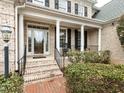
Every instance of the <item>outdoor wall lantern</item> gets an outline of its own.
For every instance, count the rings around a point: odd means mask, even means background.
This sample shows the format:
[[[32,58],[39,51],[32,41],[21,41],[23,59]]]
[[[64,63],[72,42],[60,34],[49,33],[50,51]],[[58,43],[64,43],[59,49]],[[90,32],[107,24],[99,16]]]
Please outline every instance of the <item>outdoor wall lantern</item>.
[[[11,32],[12,34],[11,27],[6,25],[2,25],[1,28],[2,37],[3,41],[7,44],[4,46],[4,77],[7,78],[8,78],[9,74],[9,47],[7,43],[8,43],[11,37]]]
[[[2,36],[3,42],[4,40],[7,44],[8,43],[11,37],[11,32],[12,34],[11,27],[10,26],[2,25],[1,32],[2,32]]]

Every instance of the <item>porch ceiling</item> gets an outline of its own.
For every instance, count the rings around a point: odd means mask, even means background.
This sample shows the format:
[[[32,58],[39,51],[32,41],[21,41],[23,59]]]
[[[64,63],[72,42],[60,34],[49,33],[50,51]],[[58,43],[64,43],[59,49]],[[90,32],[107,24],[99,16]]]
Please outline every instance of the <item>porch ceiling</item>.
[[[24,20],[29,21],[40,23],[42,23],[50,25],[56,25],[56,20],[53,20],[39,17],[31,16],[26,16],[25,14],[24,19]],[[72,23],[61,21],[61,24],[59,24],[63,27],[73,28],[78,29],[81,27],[80,25]]]
[[[30,17],[32,16],[28,17],[30,16],[25,16],[24,20],[29,21],[40,23],[42,23],[50,25],[56,25],[56,21],[54,20],[50,20],[45,18],[44,20],[44,18],[32,17],[34,16]],[[78,29],[82,28],[81,27],[80,25],[72,23],[61,21],[61,26],[64,27]],[[84,29],[87,30],[97,30],[97,28],[88,26],[85,26]]]

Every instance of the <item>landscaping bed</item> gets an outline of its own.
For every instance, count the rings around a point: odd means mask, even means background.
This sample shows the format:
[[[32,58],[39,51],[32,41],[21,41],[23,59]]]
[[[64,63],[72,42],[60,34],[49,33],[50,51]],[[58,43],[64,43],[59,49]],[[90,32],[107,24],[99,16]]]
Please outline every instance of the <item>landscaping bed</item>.
[[[108,64],[92,63],[85,63],[87,64],[81,63],[77,63],[75,64],[70,65],[66,68],[65,69],[65,74],[64,72],[67,81],[67,85],[66,83],[68,89],[68,93],[124,93],[124,65],[116,65]]]
[[[0,93],[23,93],[23,78],[20,76],[16,74],[10,74],[9,78],[5,79],[1,74],[0,79]]]

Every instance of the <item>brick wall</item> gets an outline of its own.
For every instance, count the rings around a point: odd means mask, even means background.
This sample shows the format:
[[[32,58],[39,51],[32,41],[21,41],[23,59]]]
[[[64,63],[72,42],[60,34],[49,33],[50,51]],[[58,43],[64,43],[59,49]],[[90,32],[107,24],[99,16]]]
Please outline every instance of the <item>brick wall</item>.
[[[2,25],[6,24],[11,26],[12,28],[11,27],[12,32],[11,39],[9,43],[8,42],[9,48],[9,54],[10,66],[10,70],[13,71],[14,69],[15,54],[15,35],[14,28],[15,24],[14,19],[14,0],[0,0],[0,25]],[[3,69],[4,65],[3,66],[4,58],[4,53],[3,52],[5,51],[3,51],[5,43],[4,42],[2,39],[2,34],[0,31],[0,74],[3,73]]]
[[[119,63],[124,63],[124,50],[121,45],[118,37],[116,29],[117,25],[116,23],[113,27],[112,24],[107,24],[103,27],[102,34],[102,50],[110,50],[112,54],[112,59],[117,61],[116,62],[116,63],[120,62]],[[121,59],[121,62],[120,61]]]

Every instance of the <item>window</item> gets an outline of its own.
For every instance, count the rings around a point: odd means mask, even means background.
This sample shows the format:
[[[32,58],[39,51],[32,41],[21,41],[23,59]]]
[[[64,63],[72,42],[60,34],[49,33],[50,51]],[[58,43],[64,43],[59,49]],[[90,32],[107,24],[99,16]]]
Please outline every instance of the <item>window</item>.
[[[32,2],[32,0],[27,0],[27,2]]]
[[[43,54],[44,52],[44,32],[42,31],[39,30],[41,29],[35,29],[34,34],[34,54]]]
[[[45,0],[45,6],[49,7],[49,0]]]
[[[32,52],[32,34],[30,29],[28,32],[28,52]]]
[[[40,5],[45,6],[45,1],[43,0],[33,0],[33,3]]]
[[[71,1],[67,1],[68,12],[72,13],[71,12]]]
[[[29,53],[38,54],[43,54],[48,53],[48,49],[49,51],[48,46],[49,45],[48,42],[49,44],[48,37],[48,27],[33,26],[30,26],[29,24],[28,29],[28,51]]]
[[[67,1],[65,0],[59,0],[59,10],[61,10],[65,12],[66,10],[67,12]]]
[[[76,30],[75,31],[75,48],[79,50],[80,50],[81,40],[81,35],[80,31]]]
[[[64,47],[65,43],[67,43],[67,29],[60,29],[60,46],[61,48]]]
[[[84,16],[87,17],[88,15],[88,9],[85,5],[84,10]]]
[[[59,9],[59,0],[55,0],[55,9]]]
[[[75,14],[78,14],[78,5],[79,4],[75,3]]]
[[[78,15],[83,16],[83,9],[82,5],[79,5],[78,14]]]

